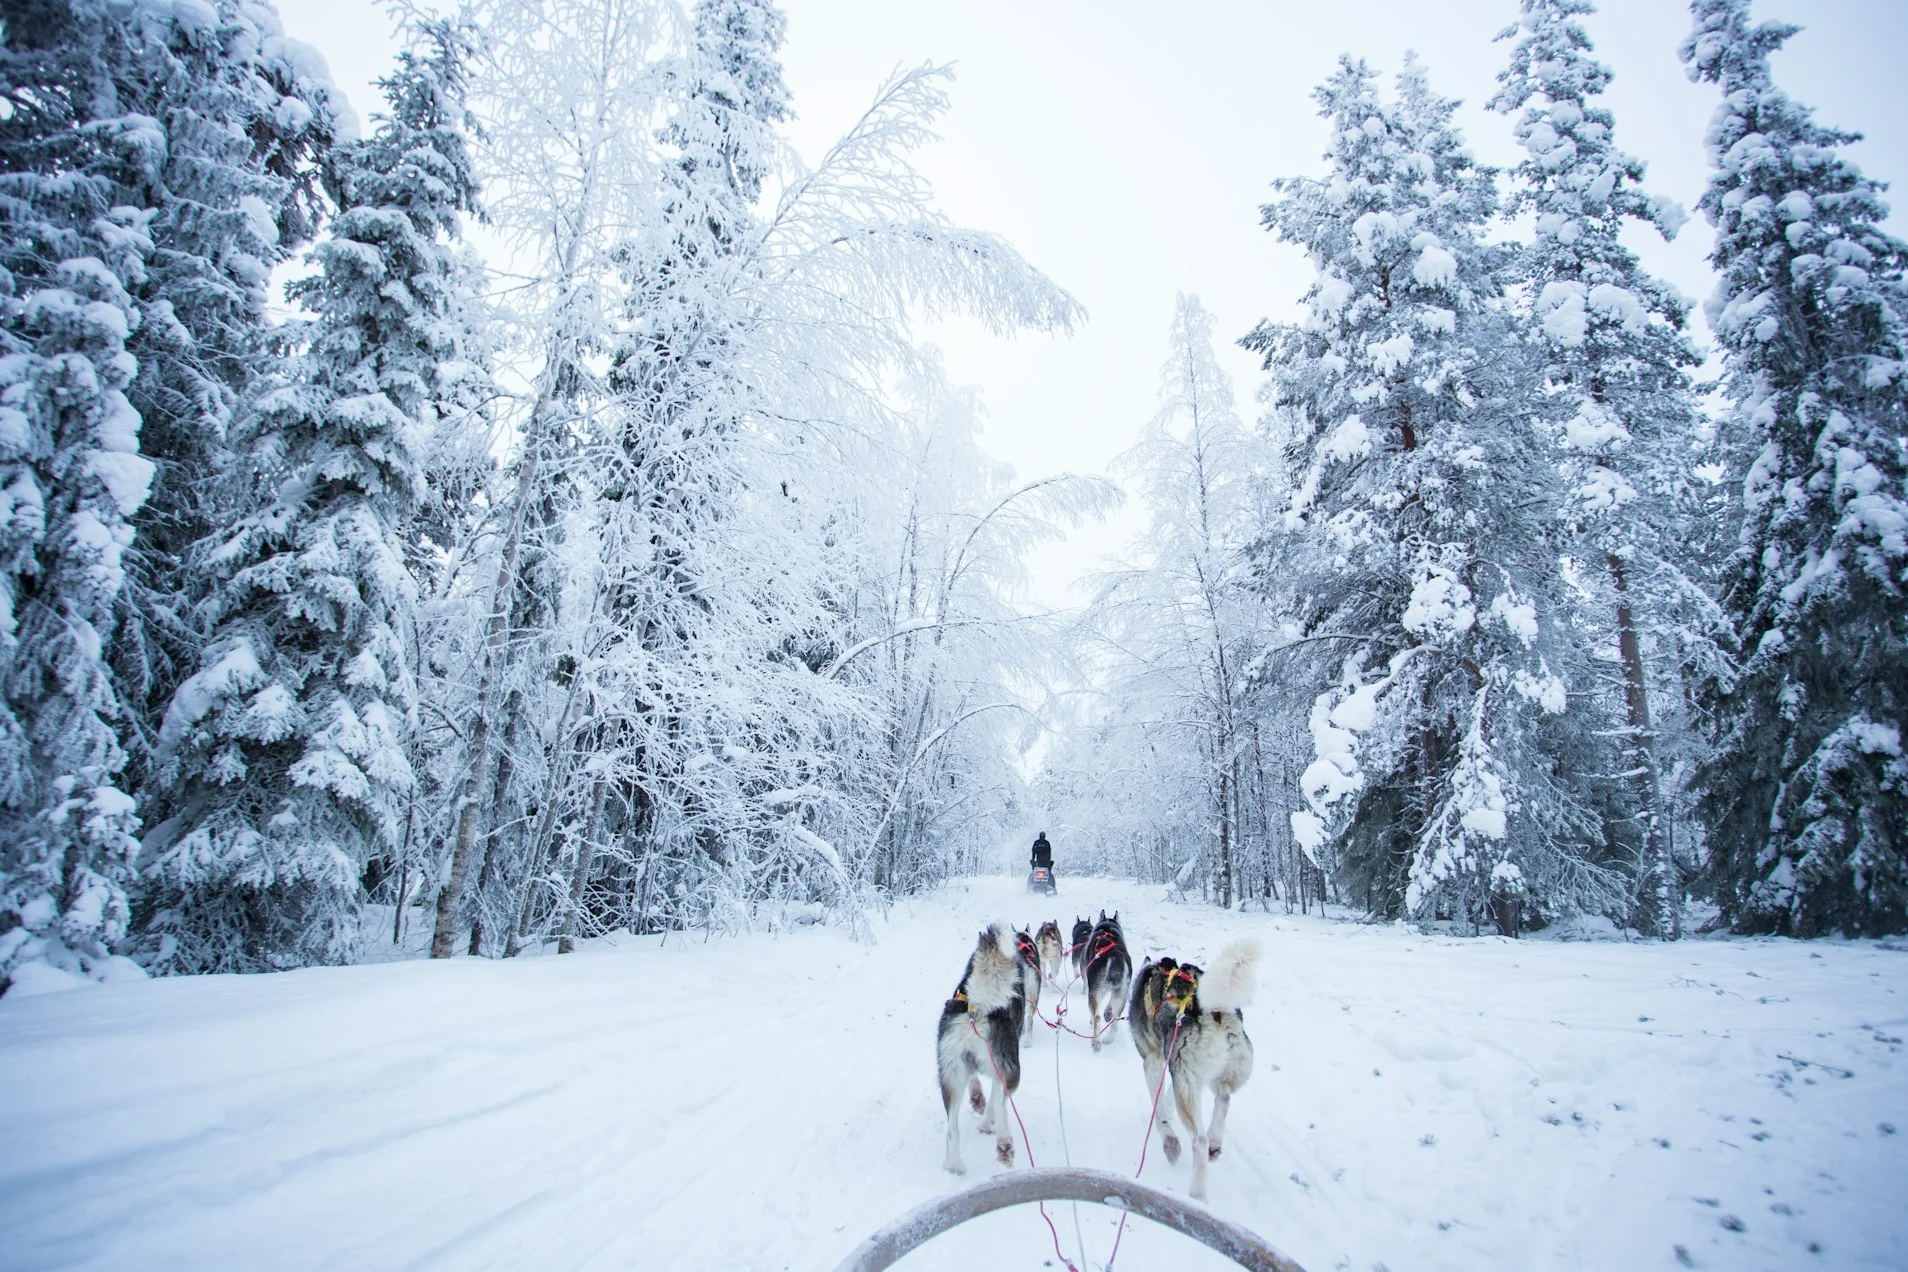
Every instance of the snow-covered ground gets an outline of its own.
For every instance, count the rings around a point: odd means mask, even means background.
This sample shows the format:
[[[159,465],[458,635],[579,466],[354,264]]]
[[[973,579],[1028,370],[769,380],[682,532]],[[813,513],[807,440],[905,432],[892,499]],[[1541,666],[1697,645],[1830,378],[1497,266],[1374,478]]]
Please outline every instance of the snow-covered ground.
[[[1311,1268],[1908,1268],[1908,950],[1867,943],[1694,940],[1670,946],[1426,937],[1405,929],[1170,906],[1150,887],[1065,878],[1057,901],[1029,899],[1013,881],[986,878],[898,907],[866,945],[824,928],[730,940],[627,940],[563,958],[401,963],[255,977],[175,978],[0,1002],[0,1268],[828,1269],[873,1228],[958,1182],[940,1171],[942,1116],[932,1074],[933,1025],[983,919],[1025,921],[1119,907],[1136,952],[1207,956],[1240,931],[1264,938],[1254,1077],[1235,1102],[1226,1156],[1213,1167],[1211,1205]],[[1139,1156],[1149,1097],[1125,1034],[1105,1053],[1043,1029],[1027,1055],[1019,1106],[1040,1165],[1063,1161],[1059,1093],[1072,1163],[1130,1172]],[[956,1230],[903,1262],[906,1269],[1041,1268],[1055,1256],[1037,1212],[1019,1208]],[[1129,1270],[1231,1267],[1170,1232],[1132,1223],[1116,1266]],[[1078,1226],[1094,1267],[1108,1256],[1114,1213],[1082,1206]],[[1167,1165],[1154,1142],[1145,1178],[1183,1190],[1189,1167]],[[969,1179],[995,1169],[985,1140],[969,1131]],[[1066,1253],[1075,1255],[1075,1212],[1050,1205]]]

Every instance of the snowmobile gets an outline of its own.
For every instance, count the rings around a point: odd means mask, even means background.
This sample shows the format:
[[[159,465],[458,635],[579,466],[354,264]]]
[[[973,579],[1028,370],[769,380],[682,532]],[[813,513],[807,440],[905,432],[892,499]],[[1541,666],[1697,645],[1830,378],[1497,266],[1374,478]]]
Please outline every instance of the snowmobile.
[[[1034,866],[1030,871],[1027,882],[1027,890],[1031,893],[1043,893],[1050,896],[1057,894],[1057,884],[1053,871],[1050,867]]]

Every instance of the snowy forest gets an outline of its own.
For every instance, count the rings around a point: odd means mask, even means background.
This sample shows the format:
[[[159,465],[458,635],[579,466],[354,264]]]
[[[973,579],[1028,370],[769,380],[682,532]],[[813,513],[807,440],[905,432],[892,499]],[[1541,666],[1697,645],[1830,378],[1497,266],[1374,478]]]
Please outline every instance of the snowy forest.
[[[1312,171],[1266,174],[1265,245],[1302,253],[1315,274],[1299,321],[1226,332],[1189,291],[1161,322],[1159,395],[1116,475],[1018,477],[982,446],[982,403],[949,375],[923,324],[954,315],[999,332],[1073,330],[1083,307],[1000,236],[945,215],[915,160],[951,103],[945,67],[899,69],[827,151],[804,160],[786,140],[785,15],[768,0],[476,0],[455,14],[402,9],[404,47],[376,102],[350,102],[265,0],[5,0],[0,77],[0,985],[352,963],[377,946],[497,958],[599,936],[831,923],[859,932],[881,906],[993,865],[995,845],[1047,826],[1072,869],[1165,884],[1204,905],[1349,913],[1505,936],[1584,918],[1663,940],[1703,926],[1804,937],[1908,930],[1908,245],[1886,232],[1884,190],[1843,153],[1854,138],[1782,91],[1769,60],[1794,28],[1754,20],[1748,0],[1695,0],[1681,62],[1716,98],[1698,216],[1652,190],[1621,137],[1579,0],[1508,0],[1492,113],[1525,157],[1502,171],[1476,161],[1430,68],[1344,59],[1313,94],[1331,146]],[[1027,602],[1026,555],[1126,501],[1147,528],[1064,610]],[[1683,296],[1638,261],[1634,234],[1714,234],[1704,342]],[[1237,341],[1263,366],[1245,407],[1214,351]]]

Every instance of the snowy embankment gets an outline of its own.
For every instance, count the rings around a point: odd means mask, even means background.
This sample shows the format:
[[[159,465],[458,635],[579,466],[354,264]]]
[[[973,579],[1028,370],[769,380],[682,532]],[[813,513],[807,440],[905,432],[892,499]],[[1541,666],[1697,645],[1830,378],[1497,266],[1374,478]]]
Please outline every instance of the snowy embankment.
[[[1433,938],[1400,929],[1169,906],[1149,887],[1064,878],[1057,901],[1032,899],[1007,880],[977,880],[897,908],[869,946],[824,929],[732,940],[625,941],[563,958],[394,964],[254,977],[177,978],[0,1002],[0,1268],[828,1269],[869,1230],[958,1182],[940,1171],[942,1116],[931,1073],[934,1022],[982,919],[1070,918],[1117,904],[1136,952],[1207,956],[1240,931],[1264,938],[1253,1079],[1235,1101],[1226,1154],[1213,1168],[1211,1204],[1312,1269],[1908,1267],[1908,1053],[1908,952],[1871,943],[1696,940],[1668,946]],[[1062,1163],[1056,1068],[1072,1163],[1128,1172],[1138,1159],[1149,1099],[1125,1033],[1105,1053],[1043,1029],[1026,1055],[1019,1106],[1040,1165]],[[906,1268],[1039,1268],[1054,1252],[1038,1213],[1023,1208],[960,1228],[905,1261]],[[1118,1259],[1121,1269],[1230,1267],[1167,1231],[1131,1224]],[[1082,1206],[1078,1224],[1094,1267],[1108,1256],[1114,1213]],[[1183,1191],[1189,1167],[1167,1165],[1154,1142],[1145,1178]],[[1074,1257],[1074,1213],[1050,1205],[1066,1254]],[[969,1171],[998,1169],[970,1128]]]

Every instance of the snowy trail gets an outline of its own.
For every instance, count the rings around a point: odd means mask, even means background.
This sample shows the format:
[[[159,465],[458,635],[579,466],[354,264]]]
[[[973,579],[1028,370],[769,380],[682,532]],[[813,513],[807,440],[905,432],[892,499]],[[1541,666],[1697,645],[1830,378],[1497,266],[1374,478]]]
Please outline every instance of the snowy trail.
[[[1900,1268],[1908,1265],[1908,1054],[1908,952],[1872,944],[1710,940],[1660,946],[1434,938],[1396,929],[1164,905],[1150,887],[1072,879],[1052,902],[986,878],[898,907],[868,946],[826,929],[731,940],[626,941],[564,958],[390,964],[269,976],[138,982],[0,1004],[0,1268],[828,1269],[869,1230],[958,1183],[940,1171],[941,1113],[932,1078],[933,1023],[979,925],[1121,909],[1135,952],[1205,957],[1242,931],[1265,940],[1259,1005],[1247,1014],[1259,1066],[1235,1103],[1226,1156],[1213,1167],[1211,1204],[1318,1272],[1335,1268]],[[1054,1088],[1057,1048],[1072,1163],[1130,1173],[1145,1130],[1148,1093],[1124,1031],[1103,1054],[1042,1028],[1027,1050],[1019,1106],[1041,1165],[1063,1161]],[[1039,1268],[1054,1255],[1037,1212],[1021,1208],[962,1227],[903,1262],[905,1268]],[[1118,1257],[1122,1269],[1230,1267],[1174,1234],[1134,1222]],[[1083,1206],[1078,1221],[1095,1266],[1109,1251],[1116,1216]],[[1178,1191],[1188,1180],[1153,1144],[1145,1178]],[[983,1137],[969,1133],[969,1180],[996,1169]],[[1074,1255],[1073,1212],[1052,1206],[1064,1251]]]

